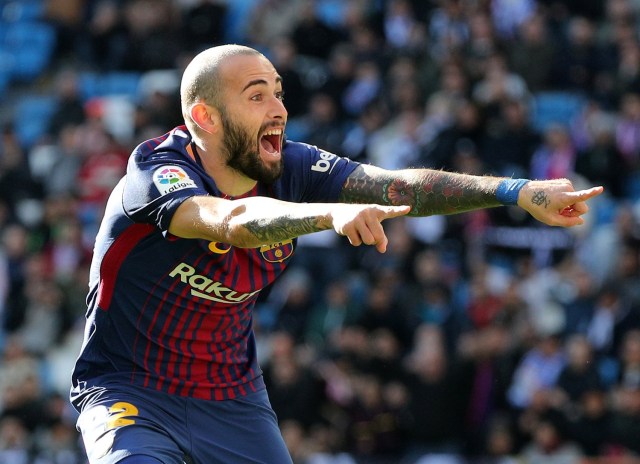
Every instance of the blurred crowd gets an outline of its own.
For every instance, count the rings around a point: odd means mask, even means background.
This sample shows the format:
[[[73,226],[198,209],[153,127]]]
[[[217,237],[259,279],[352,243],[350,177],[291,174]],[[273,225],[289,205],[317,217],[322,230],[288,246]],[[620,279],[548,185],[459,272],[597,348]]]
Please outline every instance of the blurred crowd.
[[[585,225],[569,230],[541,226],[516,207],[505,207],[451,216],[391,220],[385,223],[390,242],[387,253],[354,246],[330,232],[301,237],[293,265],[273,288],[261,296],[256,312],[259,353],[272,403],[295,464],[494,464],[640,463],[640,0],[0,0],[3,22],[22,6],[35,3],[38,20],[54,28],[56,40],[51,59],[35,79],[10,83],[4,101],[35,95],[52,99],[51,113],[30,116],[43,118],[43,128],[32,140],[20,137],[23,122],[4,105],[0,152],[0,464],[80,464],[86,461],[67,398],[70,372],[82,338],[88,275],[94,239],[108,193],[123,173],[132,147],[181,123],[178,92],[181,69],[203,48],[227,42],[245,43],[262,51],[283,75],[289,139],[305,141],[355,160],[392,169],[420,166],[470,173],[536,178],[569,177],[577,187],[603,184],[606,193],[594,200]],[[135,92],[123,95],[119,88],[89,92],[86,77],[125,75],[137,77]]]

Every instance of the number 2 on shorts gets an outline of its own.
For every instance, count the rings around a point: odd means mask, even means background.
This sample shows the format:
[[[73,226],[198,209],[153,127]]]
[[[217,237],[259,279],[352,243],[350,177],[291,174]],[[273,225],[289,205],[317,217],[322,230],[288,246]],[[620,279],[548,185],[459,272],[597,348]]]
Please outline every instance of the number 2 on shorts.
[[[130,417],[138,415],[138,408],[130,403],[124,402],[118,402],[109,407],[109,413],[110,417],[107,423],[106,429],[109,430],[119,427],[135,424],[135,420]]]

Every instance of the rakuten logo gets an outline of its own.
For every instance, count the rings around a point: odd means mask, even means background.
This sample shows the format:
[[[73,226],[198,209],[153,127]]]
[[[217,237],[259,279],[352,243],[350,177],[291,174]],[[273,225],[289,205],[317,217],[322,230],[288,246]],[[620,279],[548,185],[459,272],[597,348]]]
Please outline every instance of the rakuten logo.
[[[235,304],[243,302],[259,292],[259,290],[249,293],[239,293],[205,276],[201,275],[195,273],[195,268],[185,263],[181,263],[170,272],[170,277],[174,277],[179,276],[182,283],[192,286],[191,295],[212,301],[229,304]]]

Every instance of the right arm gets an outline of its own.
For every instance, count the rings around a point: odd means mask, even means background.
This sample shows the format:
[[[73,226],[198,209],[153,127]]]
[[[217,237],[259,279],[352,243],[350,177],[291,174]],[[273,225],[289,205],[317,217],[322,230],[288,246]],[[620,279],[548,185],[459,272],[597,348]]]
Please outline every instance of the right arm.
[[[345,182],[339,201],[350,203],[368,203],[392,205],[405,204],[411,206],[411,216],[426,216],[436,214],[453,214],[485,208],[500,206],[497,196],[498,186],[507,178],[464,174],[430,169],[407,169],[392,171],[369,165],[362,165],[355,169]],[[529,180],[518,192],[517,204],[538,220],[548,225],[568,227],[584,223],[582,216],[588,211],[587,200],[603,192],[602,186],[576,191],[568,179]]]
[[[387,206],[363,204],[319,203],[292,203],[265,197],[252,197],[236,200],[229,200],[208,196],[194,196],[184,201],[177,209],[170,223],[169,232],[176,236],[184,238],[196,238],[220,242],[243,248],[253,248],[294,238],[302,235],[333,228],[338,234],[347,236],[351,244],[357,246],[363,243],[370,245],[375,244],[378,250],[382,252],[386,251],[387,239],[381,224],[383,220],[409,213],[410,208],[406,206]]]

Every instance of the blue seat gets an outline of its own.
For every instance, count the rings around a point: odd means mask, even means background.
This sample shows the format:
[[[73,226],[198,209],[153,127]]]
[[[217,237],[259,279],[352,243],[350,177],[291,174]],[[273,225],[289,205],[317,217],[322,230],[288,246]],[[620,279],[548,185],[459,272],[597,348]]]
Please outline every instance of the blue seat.
[[[56,42],[56,34],[53,26],[43,22],[26,21],[6,24],[6,30],[2,48],[12,56],[13,62],[12,79],[19,81],[30,81],[41,75],[51,61]]]
[[[338,28],[343,25],[344,19],[346,15],[348,7],[348,3],[341,0],[318,0],[316,3],[316,12],[319,18],[329,25]]]
[[[12,1],[5,1],[0,4],[0,19],[4,22],[9,23],[11,22],[39,20],[43,17],[45,9],[45,5],[43,0],[16,0]]]
[[[139,100],[139,90],[141,74],[133,72],[112,72],[105,74],[101,74],[89,72],[79,74],[78,82],[81,98],[86,101],[93,98],[118,95],[127,97],[133,101]]]
[[[534,95],[532,107],[531,108],[531,119],[534,129],[540,132],[544,132],[550,125],[557,124],[569,125],[581,112],[586,102],[583,96],[577,93],[565,92],[542,92]]]
[[[56,97],[48,96],[30,95],[20,100],[16,106],[13,121],[17,136],[19,141],[23,147],[28,148],[38,141],[47,131],[51,119],[58,106],[58,101]]]
[[[236,0],[232,2],[228,2],[228,8],[225,20],[225,40],[230,43],[241,42],[246,41],[246,35],[245,31],[247,26],[247,19],[250,17],[252,10],[257,4],[257,0]]]

